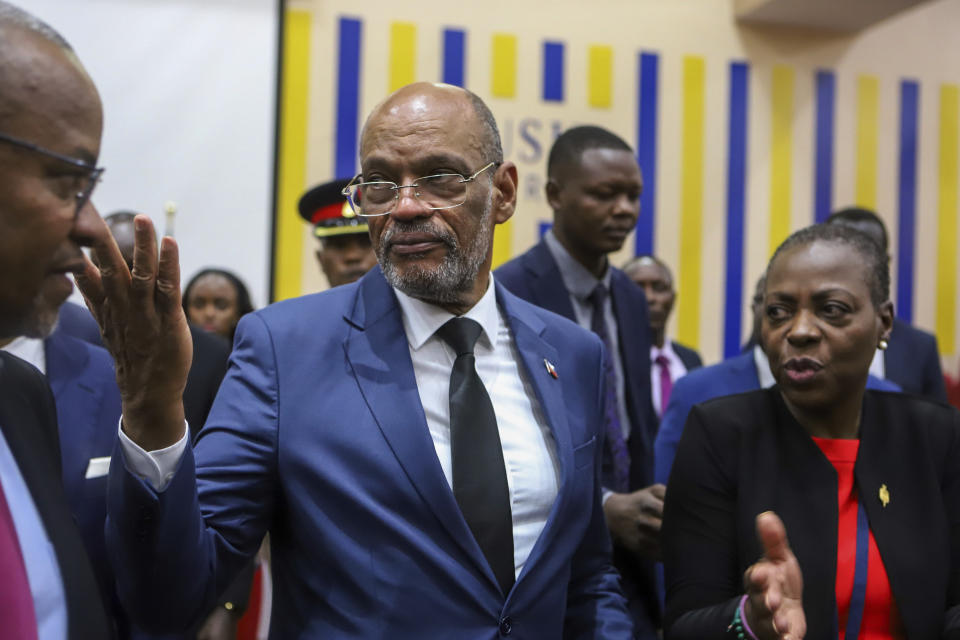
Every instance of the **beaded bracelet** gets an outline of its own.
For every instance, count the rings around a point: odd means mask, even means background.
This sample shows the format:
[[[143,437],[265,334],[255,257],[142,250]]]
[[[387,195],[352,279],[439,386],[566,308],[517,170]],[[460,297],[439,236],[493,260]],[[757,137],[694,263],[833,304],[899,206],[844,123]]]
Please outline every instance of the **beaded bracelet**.
[[[741,599],[738,606],[735,611],[734,619],[728,627],[728,631],[733,631],[739,640],[759,640],[754,633],[747,622],[744,609],[746,600],[748,596],[744,595]]]

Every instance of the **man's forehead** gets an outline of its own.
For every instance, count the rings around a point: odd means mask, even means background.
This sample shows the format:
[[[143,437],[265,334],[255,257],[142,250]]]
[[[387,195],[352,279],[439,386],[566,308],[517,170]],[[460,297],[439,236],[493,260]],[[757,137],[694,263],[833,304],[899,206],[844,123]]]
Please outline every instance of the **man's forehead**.
[[[4,42],[0,47],[0,82],[4,89],[0,101],[0,113],[6,129],[9,122],[14,129],[26,119],[39,120],[48,126],[60,121],[94,129],[98,137],[102,117],[99,96],[91,80],[74,54],[38,34],[17,27],[0,26],[0,37]]]

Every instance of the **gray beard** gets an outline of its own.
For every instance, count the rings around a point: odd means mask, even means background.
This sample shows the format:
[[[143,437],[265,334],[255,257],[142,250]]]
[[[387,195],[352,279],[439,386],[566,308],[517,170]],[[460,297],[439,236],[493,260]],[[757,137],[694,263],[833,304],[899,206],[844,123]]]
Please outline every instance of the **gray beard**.
[[[377,257],[385,278],[390,285],[414,298],[439,305],[460,303],[465,293],[471,290],[487,255],[493,236],[493,223],[490,217],[493,198],[488,198],[482,214],[483,222],[473,240],[467,247],[461,247],[453,234],[436,228],[429,223],[429,219],[423,219],[409,223],[396,223],[382,235],[377,250]],[[391,260],[386,249],[393,235],[398,231],[431,233],[447,247],[447,253],[438,268],[429,270],[416,265],[409,266],[401,272]]]

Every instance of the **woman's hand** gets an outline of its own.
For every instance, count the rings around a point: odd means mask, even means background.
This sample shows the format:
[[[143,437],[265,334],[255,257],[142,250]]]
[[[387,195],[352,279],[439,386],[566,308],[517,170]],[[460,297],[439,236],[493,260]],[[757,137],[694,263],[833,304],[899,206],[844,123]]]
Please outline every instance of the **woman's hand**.
[[[760,640],[802,640],[806,632],[806,624],[802,604],[802,574],[797,560],[789,546],[784,525],[778,516],[771,512],[766,512],[757,516],[756,523],[757,534],[764,549],[764,557],[746,570],[744,580],[747,597],[744,609],[746,622]]]

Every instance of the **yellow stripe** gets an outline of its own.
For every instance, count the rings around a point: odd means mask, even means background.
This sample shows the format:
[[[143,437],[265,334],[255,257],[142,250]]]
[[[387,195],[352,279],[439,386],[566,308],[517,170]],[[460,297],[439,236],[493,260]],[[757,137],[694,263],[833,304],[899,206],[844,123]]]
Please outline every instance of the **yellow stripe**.
[[[857,205],[872,210],[876,209],[877,157],[878,123],[879,81],[875,76],[862,75],[858,79],[856,148],[857,160],[855,200]]]
[[[494,97],[512,98],[516,95],[517,51],[517,40],[515,36],[504,34],[494,34],[492,44],[492,76],[491,92]]]
[[[390,56],[389,91],[392,92],[399,88],[415,81],[416,77],[416,27],[414,23],[400,22],[395,22],[391,24],[390,37]]]
[[[777,65],[772,70],[771,113],[772,130],[771,135],[771,179],[769,241],[769,254],[771,255],[783,240],[789,235],[791,212],[792,136],[794,89],[794,70],[789,66]]]
[[[589,47],[588,60],[588,102],[591,107],[608,108],[612,106],[613,49],[609,46],[597,46]]]
[[[936,316],[935,330],[941,353],[950,355],[955,353],[956,341],[957,256],[958,210],[958,158],[960,108],[960,88],[956,85],[943,85],[940,94],[939,196]]]
[[[308,113],[309,62],[312,16],[310,12],[290,10],[285,13],[281,98],[278,181],[276,209],[276,227],[274,259],[274,301],[301,295],[302,250],[305,228],[297,209],[297,203],[305,188],[306,149]]]
[[[497,225],[494,229],[494,239],[491,268],[494,269],[511,259],[513,253],[512,249],[513,235],[513,220],[511,219],[504,223]]]
[[[694,348],[699,347],[699,331],[700,309],[704,159],[705,63],[703,57],[684,57],[683,66],[683,112],[680,241],[680,260],[678,286],[683,293],[678,302],[678,331],[677,340]]]

